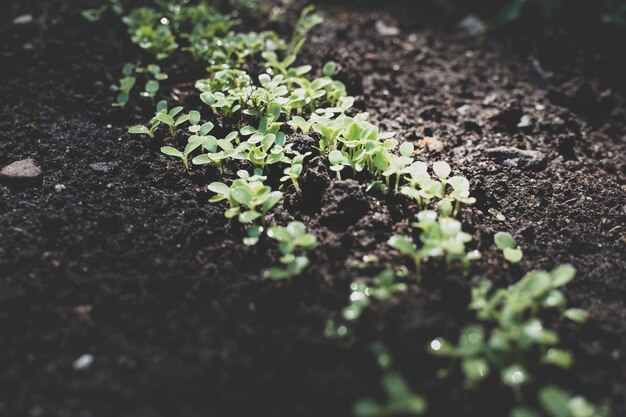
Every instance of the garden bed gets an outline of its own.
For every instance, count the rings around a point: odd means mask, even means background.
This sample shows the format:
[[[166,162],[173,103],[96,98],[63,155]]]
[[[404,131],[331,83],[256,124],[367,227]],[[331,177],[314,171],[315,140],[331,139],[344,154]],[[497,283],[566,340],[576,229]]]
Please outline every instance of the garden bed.
[[[139,53],[118,18],[112,14],[95,23],[88,22],[67,2],[50,1],[47,20],[15,25],[12,17],[31,12],[27,4],[14,4],[0,23],[0,166],[31,157],[43,172],[42,184],[0,184],[0,416],[249,416],[348,416],[359,398],[381,397],[380,370],[369,346],[382,339],[394,357],[393,363],[414,391],[426,397],[431,416],[506,416],[515,400],[509,389],[490,379],[479,390],[465,390],[459,374],[443,380],[435,377],[440,364],[424,348],[438,335],[456,341],[460,329],[472,321],[470,281],[458,270],[436,261],[425,264],[421,283],[366,311],[355,325],[352,338],[337,341],[324,336],[326,320],[339,320],[355,279],[374,277],[389,263],[413,266],[386,243],[393,234],[409,234],[416,207],[405,196],[373,190],[347,173],[339,182],[323,156],[310,155],[300,178],[301,194],[291,186],[269,217],[280,225],[298,219],[317,237],[318,246],[309,252],[310,266],[291,282],[268,280],[262,273],[280,257],[274,243],[264,240],[252,247],[242,244],[243,227],[225,218],[221,206],[208,203],[207,185],[222,178],[215,167],[205,165],[186,171],[180,161],[159,153],[164,139],[128,135],[128,127],[148,120],[151,106],[130,104],[124,109],[113,108],[107,77]],[[502,288],[520,279],[527,271],[571,263],[578,274],[564,290],[569,305],[588,310],[590,319],[583,325],[560,321],[553,325],[575,360],[569,370],[547,369],[539,376],[611,409],[613,416],[626,415],[625,315],[626,283],[626,118],[624,98],[600,77],[575,65],[587,52],[574,49],[570,55],[548,65],[550,50],[534,50],[514,37],[488,37],[483,44],[440,19],[433,25],[424,17],[409,18],[404,5],[355,7],[320,4],[326,22],[313,29],[298,59],[319,69],[327,60],[339,63],[337,77],[356,98],[355,109],[369,112],[371,122],[415,145],[417,158],[430,161],[444,160],[470,181],[476,204],[462,209],[460,219],[482,256],[470,269]],[[182,60],[172,63],[166,89],[191,108],[201,103],[189,93],[204,66]],[[493,243],[493,233],[504,230],[514,235],[525,256],[520,264],[507,263]],[[288,136],[302,151],[313,148],[315,139],[301,134]],[[289,12],[290,19],[268,26],[286,36],[298,14]],[[93,355],[88,367],[76,361],[83,355]]]

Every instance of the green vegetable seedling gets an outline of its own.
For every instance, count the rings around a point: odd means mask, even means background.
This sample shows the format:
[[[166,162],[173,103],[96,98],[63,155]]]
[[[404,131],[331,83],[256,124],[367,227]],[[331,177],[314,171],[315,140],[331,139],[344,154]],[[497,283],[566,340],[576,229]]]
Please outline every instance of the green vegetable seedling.
[[[497,232],[494,236],[494,242],[499,249],[501,249],[506,260],[512,263],[519,263],[523,258],[523,253],[517,246],[515,241],[513,237],[510,233],[504,232]]]
[[[277,226],[273,226],[268,230],[267,236],[279,242],[279,250],[282,255],[279,261],[285,266],[281,268],[276,267],[268,269],[265,273],[265,276],[274,280],[291,279],[299,274],[309,265],[309,261],[304,252],[314,248],[317,244],[316,238],[313,234],[307,233],[305,224],[295,221],[285,227]]]

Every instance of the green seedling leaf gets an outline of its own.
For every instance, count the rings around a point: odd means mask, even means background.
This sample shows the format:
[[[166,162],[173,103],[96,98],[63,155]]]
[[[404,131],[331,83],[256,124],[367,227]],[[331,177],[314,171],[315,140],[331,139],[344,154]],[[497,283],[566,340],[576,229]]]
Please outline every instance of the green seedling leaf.
[[[580,323],[585,323],[588,318],[588,312],[582,309],[575,308],[571,308],[566,310],[565,309],[564,316],[567,318],[573,321]]]
[[[510,248],[508,247],[503,250],[503,254],[506,260],[512,263],[519,263],[523,258],[523,253],[520,249],[516,248]]]
[[[572,357],[570,353],[561,349],[554,348],[550,348],[546,353],[542,359],[542,363],[550,364],[566,369],[570,367],[572,363]]]
[[[417,249],[415,245],[412,240],[406,237],[397,235],[389,239],[388,243],[391,247],[402,253],[406,255],[413,256],[417,253]]]
[[[331,77],[335,74],[337,66],[337,64],[333,61],[329,61],[323,66],[323,70],[322,71],[323,75],[327,77]]]
[[[513,387],[517,387],[527,383],[529,381],[529,377],[527,371],[520,365],[516,364],[508,367],[503,370],[501,374],[501,378],[504,383],[509,386]]]
[[[570,417],[569,401],[570,397],[568,393],[561,389],[555,386],[546,386],[541,389],[539,393],[539,401],[546,412],[552,417]]]
[[[556,268],[551,272],[552,280],[552,285],[556,288],[565,285],[571,281],[575,276],[576,271],[574,267],[568,264],[564,264]]]
[[[442,179],[442,180],[447,178],[451,172],[451,167],[446,162],[440,161],[438,161],[433,164],[433,170],[437,176],[438,178]]]
[[[497,232],[494,236],[494,242],[499,249],[503,250],[507,248],[516,248],[516,243],[513,237],[510,233],[504,232]]]
[[[173,117],[165,113],[160,112],[155,115],[156,119],[165,124],[169,126],[174,126],[174,121]]]
[[[167,155],[172,156],[178,157],[182,157],[184,156],[183,152],[180,151],[170,146],[166,146],[161,148],[161,152]]]
[[[252,194],[248,188],[242,187],[236,187],[230,191],[231,197],[240,204],[249,205],[253,198]]]
[[[135,125],[137,126],[133,126],[128,129],[128,132],[132,134],[145,134],[150,135],[150,131],[149,130],[146,126],[140,125]]]

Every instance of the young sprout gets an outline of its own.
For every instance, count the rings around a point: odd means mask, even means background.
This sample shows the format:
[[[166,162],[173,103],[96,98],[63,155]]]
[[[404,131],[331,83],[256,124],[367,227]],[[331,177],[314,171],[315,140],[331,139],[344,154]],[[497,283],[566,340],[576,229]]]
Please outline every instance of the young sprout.
[[[178,116],[183,109],[182,105],[175,107],[168,111],[167,108],[167,104],[164,100],[157,104],[157,110],[154,117],[149,122],[150,127],[139,125],[133,126],[127,131],[132,134],[147,134],[150,138],[154,138],[154,134],[157,127],[162,124],[166,125],[169,129],[172,138],[176,138],[177,131],[177,127],[189,120],[189,114],[185,114]]]
[[[541,387],[538,397],[539,402],[544,411],[551,417],[609,417],[609,412],[607,409],[596,406],[590,403],[582,396],[574,396],[562,389],[552,385]]]
[[[274,267],[265,271],[265,276],[274,280],[291,279],[301,273],[308,265],[309,261],[304,252],[314,248],[318,244],[315,236],[306,232],[305,224],[295,221],[287,225],[286,227],[276,226],[270,228],[267,233],[268,237],[272,238],[279,242],[279,250],[282,255],[279,261],[285,266],[282,268]]]
[[[320,24],[324,21],[323,15],[319,13],[314,13],[314,6],[309,6],[303,9],[293,31],[292,37],[287,47],[286,52],[287,56],[296,56],[299,52],[305,41],[308,33],[312,28]]]
[[[338,150],[334,150],[329,153],[329,161],[331,165],[330,168],[332,171],[336,172],[338,180],[341,180],[341,170],[347,166],[351,166],[349,156],[347,153]]]
[[[460,359],[467,386],[472,388],[494,368],[498,370],[502,383],[512,388],[518,398],[521,398],[521,388],[532,380],[528,366],[539,357],[542,364],[564,368],[570,367],[572,360],[571,353],[555,347],[559,340],[558,333],[546,328],[539,316],[541,309],[557,309],[563,311],[565,317],[570,310],[565,310],[565,299],[559,288],[574,278],[575,270],[569,265],[563,265],[549,272],[543,271],[532,271],[512,286],[491,291],[492,283],[483,279],[472,289],[472,301],[470,308],[477,311],[478,319],[489,323],[490,333],[487,335],[482,325],[472,325],[465,328],[460,334],[458,347],[442,338],[433,339],[429,347],[431,354]]]
[[[519,263],[523,259],[523,255],[522,251],[518,248],[515,241],[513,237],[510,233],[504,232],[497,232],[494,236],[494,242],[499,249],[501,249],[506,260],[512,263]]]
[[[405,284],[395,282],[395,275],[392,270],[387,269],[374,278],[373,285],[368,285],[365,281],[359,280],[352,283],[350,287],[351,293],[349,298],[350,302],[342,311],[342,317],[348,321],[353,321],[359,318],[364,310],[371,304],[371,298],[375,299],[379,301],[386,301],[391,298],[394,293],[399,292],[405,292],[407,288]]]
[[[405,381],[397,372],[389,371],[383,375],[381,384],[387,396],[387,402],[382,404],[372,399],[364,399],[355,403],[354,408],[354,414],[358,417],[378,417],[401,416],[418,416],[424,414],[426,410],[426,402],[423,397],[415,394],[410,390]]]
[[[84,18],[90,22],[95,22],[101,19],[102,15],[109,7],[108,3],[97,8],[88,9],[82,10],[81,14]]]
[[[397,194],[401,176],[405,172],[407,168],[413,161],[412,155],[414,150],[413,144],[409,142],[405,142],[401,144],[399,149],[400,155],[398,156],[391,154],[388,155],[389,164],[387,170],[382,173],[382,175],[388,178],[393,175],[395,175],[395,191]],[[389,181],[387,178],[387,184],[389,187]]]
[[[128,63],[123,66],[122,73],[123,77],[119,81],[119,86],[112,86],[113,91],[118,91],[118,95],[116,101],[113,105],[114,106],[120,107],[124,108],[129,100],[131,91],[136,83],[136,79],[133,75],[135,68],[134,64]]]
[[[287,123],[292,129],[294,133],[297,133],[299,129],[303,134],[308,134],[313,126],[317,121],[316,117],[312,117],[308,120],[307,120],[300,116],[293,116]]]
[[[248,172],[242,170],[237,173],[239,177],[229,186],[220,182],[212,182],[207,188],[217,194],[208,201],[213,202],[217,202],[225,200],[229,202],[230,208],[225,211],[225,217],[230,218],[237,217],[239,222],[252,227],[264,223],[266,214],[279,202],[283,195],[281,191],[274,191],[263,183],[266,178],[255,173],[252,177]],[[258,236],[248,236],[253,238],[244,242],[247,244],[255,244],[258,240]],[[253,228],[254,235],[259,229]]]
[[[160,87],[159,81],[162,81],[168,78],[167,74],[161,72],[160,66],[154,64],[150,64],[145,68],[137,68],[137,73],[147,73],[151,75],[154,79],[150,79],[145,83],[144,91],[139,94],[143,97],[150,98],[154,102],[155,97]]]
[[[329,61],[325,63],[323,67],[322,72],[325,77],[331,77],[335,74],[337,67],[337,63],[333,61]]]
[[[277,139],[282,140],[284,137],[284,133],[279,132],[282,123],[276,121],[280,116],[282,110],[280,104],[273,102],[268,105],[267,114],[260,119],[258,128],[248,125],[242,128],[240,132],[242,136],[249,136],[247,142],[251,144],[257,144],[262,142],[269,135],[273,135],[272,139]]]
[[[236,131],[229,133],[224,139],[218,139],[214,136],[208,135],[208,132],[212,129],[213,125],[212,123],[207,123],[207,128],[198,132],[198,135],[193,136],[189,139],[196,138],[202,144],[202,148],[209,153],[196,156],[191,162],[195,165],[212,164],[216,165],[220,173],[223,173],[223,161],[227,159],[235,156],[236,150],[233,144],[233,141],[238,141],[238,134]]]
[[[390,246],[403,254],[410,256],[413,260],[415,264],[416,272],[419,278],[421,264],[423,260],[432,257],[438,257],[445,256],[448,262],[459,261],[464,265],[480,257],[480,253],[476,251],[465,253],[465,243],[471,241],[471,235],[462,231],[461,223],[455,219],[443,217],[438,219],[437,212],[430,210],[420,211],[417,216],[418,221],[412,225],[421,229],[420,240],[422,244],[419,250],[411,238],[404,236],[393,236],[388,242]]]
[[[474,388],[481,381],[489,375],[490,371],[490,367],[489,363],[484,357],[487,350],[485,343],[485,332],[483,327],[479,325],[468,325],[461,330],[457,347],[443,338],[437,338],[432,341],[428,348],[430,353],[435,356],[450,357],[460,360],[460,366],[465,378],[465,388]],[[446,376],[446,371],[439,371],[439,377]]]
[[[160,149],[163,154],[180,158],[185,166],[185,169],[189,169],[188,158],[189,154],[200,145],[198,144],[188,143],[185,148],[182,152],[175,148],[171,146],[165,146]]]
[[[303,163],[305,157],[311,154],[311,152],[306,152],[304,155],[297,152],[295,156],[291,158],[291,165],[283,170],[284,176],[279,179],[283,182],[291,180],[292,183],[297,192],[300,193],[301,191],[298,180],[303,170]]]

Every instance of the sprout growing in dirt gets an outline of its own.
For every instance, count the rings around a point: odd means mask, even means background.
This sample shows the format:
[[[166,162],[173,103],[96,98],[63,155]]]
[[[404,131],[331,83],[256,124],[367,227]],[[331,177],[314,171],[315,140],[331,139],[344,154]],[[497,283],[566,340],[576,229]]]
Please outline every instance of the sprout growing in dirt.
[[[350,287],[351,293],[349,298],[350,302],[342,311],[342,317],[348,321],[353,321],[359,318],[363,312],[371,303],[372,298],[379,301],[385,301],[391,298],[394,293],[399,292],[405,292],[407,288],[405,284],[395,282],[395,273],[391,270],[387,269],[374,278],[373,284],[368,285],[364,280],[359,280],[352,283]]]
[[[460,360],[461,369],[465,377],[465,384],[466,388],[471,388],[475,387],[477,383],[487,377],[490,371],[490,366],[487,360],[483,357],[486,349],[485,342],[485,332],[482,326],[478,325],[468,325],[461,330],[457,347],[443,338],[437,338],[432,341],[429,346],[429,351],[432,355],[455,358]],[[440,376],[445,376],[445,371],[440,371]]]
[[[563,265],[549,272],[543,271],[532,271],[511,287],[491,291],[492,282],[484,280],[475,285],[472,291],[472,301],[470,308],[477,311],[477,316],[479,320],[489,323],[488,335],[482,325],[472,325],[464,328],[459,337],[459,344],[455,346],[443,338],[435,338],[428,348],[433,355],[460,359],[467,387],[473,387],[495,368],[499,371],[502,383],[512,388],[520,399],[522,385],[529,383],[531,379],[528,368],[537,357],[541,358],[540,363],[563,368],[568,368],[573,360],[567,351],[554,347],[559,341],[559,334],[547,328],[539,317],[541,309],[555,308],[561,311],[565,310],[565,300],[558,288],[566,284],[574,277],[575,269],[569,265]]]
[[[109,6],[110,5],[106,4],[96,8],[82,10],[81,14],[84,18],[90,22],[95,22],[101,19],[102,16],[104,12],[108,9]]]
[[[198,135],[190,137],[190,142],[194,137],[201,143],[203,149],[208,151],[209,153],[196,156],[192,161],[194,165],[215,164],[221,174],[223,171],[223,161],[234,156],[236,152],[233,142],[238,140],[238,135],[237,131],[229,133],[224,139],[218,139],[214,136],[208,135],[209,130],[205,129],[198,132]],[[209,124],[212,129],[213,124],[208,122],[205,126]]]
[[[405,172],[407,168],[413,161],[412,155],[414,150],[413,144],[409,142],[405,142],[400,145],[399,151],[400,155],[388,154],[388,169],[381,174],[387,178],[387,186],[389,186],[389,182],[388,178],[393,175],[395,175],[395,192],[398,192],[401,175]]]
[[[479,258],[480,254],[476,251],[465,253],[465,243],[471,241],[471,235],[462,231],[462,227],[460,222],[454,219],[445,217],[439,218],[435,211],[425,210],[417,214],[418,221],[412,225],[421,229],[420,240],[422,244],[421,248],[418,248],[411,238],[404,236],[393,236],[388,242],[391,247],[406,255],[410,256],[414,261],[417,275],[419,276],[422,261],[430,257],[438,257],[445,256],[448,262],[459,261],[466,265],[472,260]]]
[[[317,120],[315,117],[312,117],[308,120],[300,116],[295,116],[290,119],[292,120],[287,121],[287,125],[289,125],[296,134],[299,130],[305,134],[309,134],[310,130]]]
[[[317,241],[314,235],[306,232],[305,224],[295,221],[290,223],[287,227],[275,226],[271,227],[266,234],[271,238],[279,242],[279,250],[282,255],[279,261],[284,265],[284,269],[276,267],[268,269],[265,273],[266,277],[277,280],[286,279],[291,279],[299,274],[309,265],[309,261],[304,252],[309,250],[317,246]]]
[[[133,75],[135,68],[134,64],[128,63],[123,66],[122,73],[123,77],[119,81],[119,86],[112,86],[113,90],[118,92],[118,97],[117,95],[116,102],[112,105],[115,106],[124,108],[128,102],[130,97],[131,92],[136,83],[136,79]]]
[[[159,81],[162,81],[168,78],[167,74],[161,72],[161,67],[155,64],[151,64],[144,68],[137,68],[136,72],[150,74],[153,79],[149,79],[145,84],[144,91],[140,93],[140,96],[150,98],[153,102],[160,87]]]
[[[250,137],[246,140],[251,144],[256,144],[261,143],[266,136],[271,135],[275,137],[280,136],[285,134],[279,131],[280,127],[282,123],[275,121],[280,117],[281,111],[280,105],[276,103],[270,103],[266,115],[260,119],[259,126],[255,128],[254,126],[248,125],[242,128],[240,132],[242,136]]]
[[[523,255],[522,251],[518,248],[514,239],[512,235],[506,232],[497,232],[494,236],[494,242],[499,249],[501,249],[506,260],[512,263],[519,263],[523,259]]]
[[[175,148],[171,146],[167,146],[161,147],[161,152],[166,155],[177,157],[181,159],[185,167],[185,169],[189,169],[188,158],[189,154],[201,144],[197,143],[197,144],[192,143],[188,143],[185,148],[182,152]]]
[[[169,24],[160,23],[162,18],[161,13],[155,9],[146,7],[141,7],[135,9],[123,18],[124,23],[128,26],[132,41],[142,48],[154,54],[157,59],[161,60],[167,57],[179,47],[171,30]]]
[[[236,217],[240,223],[252,226],[255,223],[264,223],[265,215],[282,199],[283,193],[279,191],[274,191],[268,186],[264,185],[265,177],[256,174],[251,176],[248,172],[242,170],[238,172],[239,178],[234,181],[230,186],[220,182],[212,182],[207,188],[217,194],[208,201],[213,202],[217,202],[225,200],[229,202],[230,208],[225,211],[225,216],[230,219]],[[257,243],[254,239],[248,242]]]
[[[329,161],[331,165],[330,168],[332,171],[336,172],[338,180],[341,180],[341,170],[347,166],[351,166],[349,156],[347,153],[338,150],[334,150],[329,153]]]
[[[400,374],[392,371],[386,371],[382,378],[381,384],[387,395],[387,402],[382,404],[372,399],[364,399],[355,403],[354,408],[354,414],[358,417],[382,417],[406,415],[417,416],[424,414],[426,410],[426,400],[421,396],[417,395],[412,392]]]
[[[297,113],[301,114],[304,107],[308,106],[311,112],[315,111],[317,101],[326,95],[326,87],[330,85],[333,81],[329,78],[319,78],[312,81],[302,77],[299,77],[292,80],[301,87],[293,90],[289,98],[289,105],[293,108],[295,108]]]
[[[337,63],[333,61],[329,61],[325,63],[323,67],[322,72],[325,77],[331,77],[335,74],[337,67]]]
[[[166,125],[169,129],[172,138],[176,138],[177,131],[177,127],[189,120],[189,114],[185,114],[178,116],[183,109],[182,105],[175,107],[168,111],[167,108],[167,104],[164,100],[157,104],[157,110],[154,117],[149,122],[150,127],[149,128],[143,125],[137,125],[129,128],[128,132],[132,134],[147,134],[150,138],[154,138],[154,134],[157,127],[162,124]]]
[[[538,397],[539,402],[544,411],[551,417],[608,417],[609,413],[607,409],[590,404],[583,396],[574,396],[562,389],[552,385],[541,387]],[[539,415],[537,413],[533,414],[526,414],[530,416]]]
[[[427,203],[436,198],[440,199],[437,205],[437,209],[442,216],[447,217],[453,217],[457,215],[460,209],[460,204],[474,204],[476,200],[470,196],[470,185],[468,180],[462,176],[457,176],[449,177],[451,170],[450,166],[446,162],[438,161],[434,163],[432,169],[436,178],[432,178],[428,171],[426,163],[420,161],[416,161],[404,169],[405,179],[409,184],[402,187],[401,193],[416,200],[418,207],[424,208]]]
[[[484,281],[473,290],[473,300],[470,307],[478,312],[478,317],[483,320],[496,320],[506,323],[519,317],[528,311],[535,312],[542,308],[555,308],[563,312],[565,317],[574,321],[583,321],[586,313],[578,309],[566,309],[566,300],[559,288],[570,282],[575,277],[575,270],[569,263],[556,268],[549,272],[540,270],[527,273],[521,280],[505,289],[500,289],[490,294],[491,286],[490,281]]]
[[[296,56],[299,52],[305,41],[308,33],[312,28],[320,24],[324,21],[323,15],[320,13],[314,13],[314,6],[309,6],[303,9],[293,31],[292,37],[287,47],[286,54],[289,56]]]
[[[297,152],[295,156],[291,158],[291,165],[283,170],[284,176],[279,179],[283,182],[291,180],[292,183],[297,192],[300,193],[301,191],[298,180],[303,170],[303,166],[304,158],[312,153],[307,151],[304,155]]]
[[[426,401],[423,397],[412,392],[402,376],[398,373],[390,369],[392,365],[392,357],[386,346],[380,342],[374,342],[370,348],[376,357],[376,361],[383,372],[381,383],[387,397],[386,403],[381,403],[376,400],[367,398],[358,401],[354,404],[353,411],[356,417],[376,417],[403,416],[410,415],[415,416],[424,414],[427,407]]]

